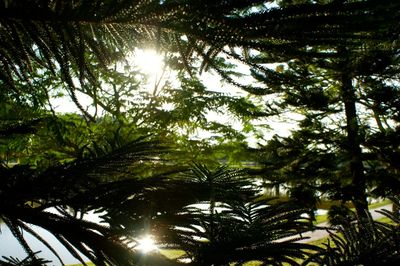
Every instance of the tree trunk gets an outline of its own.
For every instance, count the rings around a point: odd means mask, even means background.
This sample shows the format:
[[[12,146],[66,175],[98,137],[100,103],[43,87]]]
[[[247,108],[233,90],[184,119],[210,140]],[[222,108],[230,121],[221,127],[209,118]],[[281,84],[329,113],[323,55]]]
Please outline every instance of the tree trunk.
[[[276,184],[275,187],[275,196],[279,198],[280,196],[280,184]]]
[[[342,68],[341,79],[341,88],[342,96],[345,107],[347,138],[347,143],[346,147],[350,160],[350,169],[352,180],[352,201],[355,207],[358,218],[366,218],[367,216],[368,207],[366,191],[366,181],[362,157],[361,142],[359,132],[359,125],[356,107],[356,97],[354,88],[352,84],[352,77],[350,71],[346,71],[346,68]]]

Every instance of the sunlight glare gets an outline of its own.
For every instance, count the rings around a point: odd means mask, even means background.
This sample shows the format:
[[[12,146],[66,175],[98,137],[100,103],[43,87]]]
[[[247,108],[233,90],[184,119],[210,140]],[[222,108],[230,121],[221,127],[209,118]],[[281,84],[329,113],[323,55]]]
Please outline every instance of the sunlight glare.
[[[146,253],[157,250],[158,249],[152,236],[148,235],[138,240],[138,244],[135,249],[136,249],[144,253]]]
[[[164,65],[164,63],[162,55],[158,54],[156,51],[148,49],[149,50],[136,50],[134,56],[133,63],[138,66],[138,68],[146,74],[152,76],[161,75]]]

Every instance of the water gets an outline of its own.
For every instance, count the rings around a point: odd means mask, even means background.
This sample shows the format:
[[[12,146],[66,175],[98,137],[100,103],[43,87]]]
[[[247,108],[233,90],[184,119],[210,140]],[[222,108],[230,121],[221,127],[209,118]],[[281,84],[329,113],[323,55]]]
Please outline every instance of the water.
[[[20,260],[24,259],[27,255],[19,243],[15,238],[12,233],[9,229],[4,223],[0,225],[1,230],[0,239],[0,256],[4,256],[9,257],[11,256]],[[31,226],[32,230],[33,229],[40,235],[57,251],[59,255],[63,260],[64,264],[72,264],[79,263],[62,245],[54,236],[47,231],[39,227],[35,226]],[[24,231],[24,236],[27,241],[34,252],[41,251],[38,255],[52,262],[47,265],[53,265],[57,266],[61,264],[57,257],[46,247],[34,237],[28,233]]]
[[[15,238],[12,233],[9,229],[5,224],[0,223],[0,227],[1,231],[0,236],[0,257],[9,257],[11,256],[20,260],[21,260],[27,257],[27,254]],[[68,251],[52,234],[45,230],[37,226],[29,226],[44,239],[46,240],[53,249],[57,251],[58,255],[62,258],[64,264],[75,264],[80,263],[77,259],[72,256]],[[34,252],[41,251],[37,256],[47,259],[52,261],[46,265],[53,266],[57,266],[62,265],[58,258],[45,246],[39,241],[34,237],[27,232],[23,232],[24,237],[29,244],[31,248]],[[99,214],[89,213],[84,216],[84,219],[94,222],[100,223]],[[55,209],[49,209],[46,211],[54,213],[59,214]],[[87,258],[83,257],[85,261],[89,261]]]

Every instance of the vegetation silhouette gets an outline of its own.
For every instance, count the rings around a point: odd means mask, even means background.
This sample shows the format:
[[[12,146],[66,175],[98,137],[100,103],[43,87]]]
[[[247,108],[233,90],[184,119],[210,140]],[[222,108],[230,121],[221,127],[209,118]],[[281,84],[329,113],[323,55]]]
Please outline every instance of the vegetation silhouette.
[[[399,29],[400,2],[388,0],[303,1],[235,0],[226,1],[164,0],[94,0],[59,1],[55,0],[1,0],[0,5],[0,177],[0,217],[27,253],[27,259],[5,258],[1,263],[7,265],[42,265],[47,263],[27,242],[24,235],[29,233],[49,249],[63,266],[62,256],[30,226],[35,225],[47,230],[83,265],[88,259],[97,265],[183,265],[181,260],[169,260],[156,253],[145,256],[134,248],[143,234],[152,234],[160,247],[181,249],[191,265],[226,265],[256,260],[266,265],[319,263],[325,265],[371,264],[376,259],[388,264],[398,262],[398,213],[384,212],[396,226],[373,222],[368,213],[367,196],[391,196],[399,194]],[[133,83],[143,81],[134,74],[123,75],[115,68],[133,50],[149,47],[169,55],[168,65],[178,71],[183,90],[172,100],[179,111],[172,116],[151,100],[146,109],[136,104],[136,120],[121,110],[135,104],[117,94],[133,95]],[[303,117],[298,130],[286,138],[276,136],[259,151],[245,146],[243,133],[252,127],[251,123],[240,132],[216,123],[209,124],[188,114],[199,116],[220,104],[227,105],[245,120],[275,116],[289,111],[301,113]],[[330,235],[335,247],[327,245],[323,248],[296,242],[298,233],[312,229],[310,218],[304,218],[304,213],[313,214],[320,193],[345,202],[351,201],[356,210],[357,222],[345,221],[346,217],[340,217],[346,226],[338,229],[344,236]],[[216,128],[236,141],[214,150],[208,145],[199,161],[188,165],[188,160],[197,147],[165,130],[171,123],[189,123],[192,130],[200,120],[209,129]],[[212,70],[227,82],[251,95],[238,100],[204,92],[197,75]],[[298,202],[278,203],[262,198],[260,180],[287,185]],[[221,161],[231,157],[228,148],[238,152],[238,163],[245,158],[263,164],[263,169],[252,170],[256,178],[244,172],[219,166]],[[81,114],[58,115],[50,106],[55,93],[69,96]],[[229,59],[248,67],[255,82],[246,84],[233,69]],[[92,99],[95,114],[80,102],[80,92]],[[97,213],[103,223],[89,222],[82,218],[89,212]],[[192,106],[179,104],[199,94]],[[251,103],[250,96],[257,96],[263,104]],[[104,83],[111,84],[114,91],[108,95]],[[106,114],[98,116],[97,107],[102,106]],[[204,204],[207,210],[196,208],[195,204]]]

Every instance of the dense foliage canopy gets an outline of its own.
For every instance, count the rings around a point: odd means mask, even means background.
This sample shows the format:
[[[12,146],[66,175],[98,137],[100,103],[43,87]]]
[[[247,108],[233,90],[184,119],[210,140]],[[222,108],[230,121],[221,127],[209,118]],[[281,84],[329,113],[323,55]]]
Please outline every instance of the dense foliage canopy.
[[[310,1],[306,0],[209,0],[93,0],[1,0],[0,8],[0,219],[11,231],[29,256],[23,261],[6,257],[2,263],[10,265],[40,265],[45,263],[26,240],[25,233],[31,234],[52,251],[63,265],[63,258],[31,225],[46,229],[83,265],[88,259],[98,265],[182,265],[182,260],[169,260],[156,253],[144,257],[136,248],[140,237],[151,233],[160,247],[185,250],[182,258],[194,265],[226,265],[257,260],[265,265],[298,264],[302,261],[333,265],[341,263],[369,263],[362,252],[388,254],[388,264],[398,260],[398,235],[394,226],[376,224],[368,216],[367,196],[395,196],[400,192],[399,169],[399,40],[400,2],[389,0]],[[359,222],[340,229],[345,238],[331,235],[336,247],[323,248],[296,242],[298,234],[311,229],[312,222],[303,215],[316,208],[317,199],[320,195],[354,204]],[[254,150],[245,139],[251,135],[259,141],[268,139],[268,124],[272,118],[298,114],[301,118],[288,137],[276,136]],[[152,77],[129,59],[146,49],[151,49],[165,60],[161,72]],[[281,202],[267,199],[261,184],[286,185],[295,201]],[[77,112],[61,113],[56,110],[56,101],[73,101]],[[206,72],[219,76],[227,85],[202,83],[202,75]],[[96,213],[103,222],[97,223],[82,218],[88,213]],[[219,166],[225,162],[236,167],[246,165],[252,168],[245,171]],[[385,213],[394,223],[399,224],[397,213]],[[368,240],[371,246],[366,247],[360,239]],[[218,115],[220,119],[210,120],[210,114]],[[211,137],[198,138],[206,132]]]

